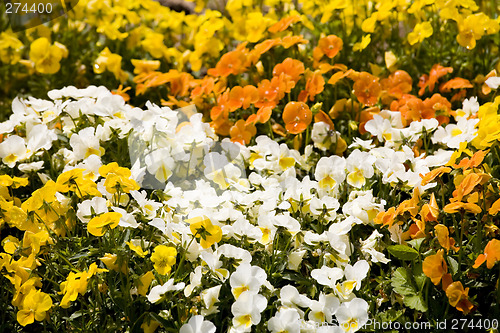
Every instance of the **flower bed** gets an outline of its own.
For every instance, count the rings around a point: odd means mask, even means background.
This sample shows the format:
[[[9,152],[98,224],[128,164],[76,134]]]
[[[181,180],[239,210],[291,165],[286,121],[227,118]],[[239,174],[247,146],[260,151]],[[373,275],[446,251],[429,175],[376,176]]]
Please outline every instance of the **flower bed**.
[[[498,58],[499,24],[495,3],[376,3],[306,2],[301,5],[277,1],[251,2],[229,1],[225,7],[190,15],[174,12],[152,1],[141,2],[81,1],[67,16],[16,34],[6,29],[0,36],[0,55],[6,120],[0,123],[1,298],[4,305],[0,330],[194,332],[347,332],[416,329],[490,330],[498,328],[500,292],[499,287],[500,135]]]

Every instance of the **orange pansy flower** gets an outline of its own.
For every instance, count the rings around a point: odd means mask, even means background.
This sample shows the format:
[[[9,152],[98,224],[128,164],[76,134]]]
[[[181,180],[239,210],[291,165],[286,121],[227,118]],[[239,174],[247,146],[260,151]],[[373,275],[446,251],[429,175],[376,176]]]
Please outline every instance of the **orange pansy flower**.
[[[233,87],[229,93],[229,98],[228,103],[231,110],[235,110],[239,108],[247,109],[250,105],[258,101],[259,97],[258,91],[256,87],[251,85],[248,85],[244,87],[238,86]]]
[[[466,211],[464,212],[469,212],[474,214],[478,214],[482,211],[480,207],[476,204],[467,202],[468,203],[464,203],[460,201],[458,201],[446,205],[443,210],[447,213],[451,214],[454,213],[459,212],[462,210]]]
[[[450,250],[450,248],[457,252],[458,248],[453,245],[455,245],[455,241],[453,238],[449,237],[449,231],[447,227],[445,225],[441,224],[437,224],[434,228],[438,241],[442,247],[448,251]]]
[[[473,88],[473,86],[470,82],[469,80],[458,77],[456,78],[451,79],[445,83],[441,84],[439,89],[441,93],[447,93],[451,91],[453,89],[458,89]]]
[[[405,94],[410,93],[412,89],[412,85],[413,81],[411,77],[406,71],[402,70],[397,70],[386,78],[381,80],[381,84],[383,92],[382,100],[386,100],[385,103],[389,103],[389,99],[399,99]]]
[[[322,55],[326,55],[330,59],[336,56],[340,50],[342,50],[343,46],[343,42],[342,39],[335,35],[330,35],[325,37],[324,37],[319,40],[317,48],[321,51]]]
[[[215,84],[215,80],[213,77],[205,76],[197,86],[192,90],[191,95],[191,99],[194,99],[199,97],[203,95],[207,95],[211,93],[213,91]]]
[[[431,196],[430,201],[428,204],[424,204],[421,209],[419,213],[423,221],[437,221],[437,220],[439,213],[439,208],[436,201],[434,193],[432,193]]]
[[[287,82],[285,92],[288,93],[291,91],[300,78],[303,73],[305,69],[304,65],[301,61],[290,58],[286,58],[283,62],[276,65],[273,70],[273,76],[280,77],[283,73],[283,80]]]
[[[243,73],[248,65],[247,62],[248,49],[245,48],[246,43],[238,45],[238,48],[223,55],[218,62],[215,68],[208,69],[208,74],[213,76],[217,76],[226,77],[232,74],[236,75],[237,74]]]
[[[440,78],[449,73],[453,72],[453,67],[444,67],[439,64],[435,64],[431,69],[429,75],[424,74],[420,79],[420,81],[418,85],[420,89],[417,95],[421,96],[425,93],[425,89],[428,88],[429,92],[433,91],[435,85]]]
[[[474,265],[473,264],[473,268],[477,268],[483,264],[486,261],[488,269],[492,269],[496,262],[500,261],[500,240],[496,239],[493,239],[489,241],[484,250],[484,254],[480,254],[477,258]]]
[[[468,296],[469,288],[464,288],[460,280],[452,283],[448,286],[446,290],[446,294],[449,300],[450,305],[454,307],[465,314],[468,314],[474,307],[472,303],[468,300]]]
[[[442,166],[432,170],[425,175],[419,174],[422,179],[421,185],[424,186],[431,182],[436,178],[441,176],[442,174],[449,173],[451,172],[451,168]]]
[[[496,215],[500,210],[500,198],[493,203],[488,212],[491,215]]]
[[[290,102],[285,106],[282,117],[285,123],[285,127],[288,132],[292,134],[298,134],[304,131],[308,127],[312,120],[312,113],[307,104],[300,102]]]
[[[281,81],[278,77],[273,77],[272,81],[266,80],[262,80],[258,85],[259,100],[255,104],[255,106],[261,108],[261,107],[270,106],[274,108],[282,97],[285,95],[284,89],[286,88],[286,83]]]
[[[447,265],[445,261],[443,256],[444,250],[440,249],[436,254],[429,256],[425,258],[422,264],[422,269],[425,275],[430,278],[434,285],[438,285],[443,277],[447,272]]]
[[[374,223],[377,224],[382,224],[383,226],[387,226],[390,228],[393,224],[397,215],[395,209],[395,207],[390,207],[388,211],[384,212],[383,211],[379,212],[375,218],[374,219]]]
[[[426,227],[425,221],[416,219],[412,217],[412,220],[415,222],[410,225],[409,229],[409,233],[411,238],[414,239],[422,238],[426,236],[425,229],[425,225]]]
[[[424,108],[421,113],[421,117],[424,119],[428,119],[435,118],[439,121],[439,124],[449,123],[449,116],[451,113],[451,103],[444,97],[437,93],[430,98],[425,99],[423,102]]]
[[[300,21],[301,19],[299,15],[293,15],[281,19],[281,20],[277,22],[270,27],[268,29],[269,32],[274,33],[281,32],[285,30],[292,24]]]
[[[372,106],[376,104],[381,94],[381,86],[379,82],[379,78],[367,72],[361,72],[356,79],[353,88],[354,95],[357,97],[358,101],[367,106]]]
[[[214,120],[218,119],[221,115],[228,117],[230,111],[231,112],[235,110],[236,109],[231,109],[229,102],[229,89],[227,89],[224,93],[218,96],[217,101],[217,105],[212,108],[210,112],[211,119]]]
[[[211,122],[210,125],[218,135],[225,136],[229,136],[231,127],[232,127],[233,123],[229,120],[227,115],[226,114],[222,114],[221,116]]]
[[[308,78],[306,84],[305,90],[301,91],[298,98],[299,101],[305,102],[308,100],[313,101],[315,96],[322,92],[324,89],[325,81],[320,71],[317,70],[311,74]]]
[[[252,124],[246,124],[244,119],[239,119],[230,129],[230,131],[231,141],[236,142],[238,142],[244,145],[249,144],[253,136],[255,136],[256,132],[256,127]]]
[[[266,123],[270,118],[272,114],[272,111],[273,107],[268,106],[266,107],[262,107],[258,110],[256,114],[253,114],[248,117],[246,121],[246,124],[254,124],[258,122],[262,123]]]
[[[393,101],[390,106],[391,111],[400,111],[402,116],[402,122],[404,126],[414,121],[418,121],[422,119],[421,115],[425,107],[422,100],[414,95],[408,94],[404,94],[401,99]]]
[[[299,44],[306,44],[310,42],[302,37],[304,36],[287,36],[282,38],[281,45],[286,49],[287,49],[294,45]]]
[[[475,153],[470,159],[466,157],[462,159],[458,165],[456,164],[453,165],[454,168],[463,168],[465,172],[465,170],[479,166],[482,162],[487,152],[482,150],[480,150]]]

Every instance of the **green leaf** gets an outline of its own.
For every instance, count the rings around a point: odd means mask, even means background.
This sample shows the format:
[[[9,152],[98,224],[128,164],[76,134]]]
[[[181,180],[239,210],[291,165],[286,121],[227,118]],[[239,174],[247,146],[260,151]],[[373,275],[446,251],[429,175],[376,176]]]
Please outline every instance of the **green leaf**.
[[[415,295],[416,293],[416,289],[411,283],[409,279],[407,271],[404,268],[400,267],[395,271],[391,280],[391,284],[394,289],[395,292],[399,294],[404,296],[407,295]]]
[[[390,254],[397,258],[401,260],[412,260],[418,257],[418,252],[414,249],[410,247],[403,245],[393,245],[388,247],[388,250]]]
[[[412,247],[418,251],[419,251],[422,244],[425,239],[426,238],[419,238],[408,241],[406,242],[412,246]]]
[[[427,306],[422,296],[422,295],[418,294],[418,295],[409,296],[411,295],[404,296],[403,301],[405,305],[409,307],[418,311],[425,312],[428,310]]]
[[[391,284],[395,292],[403,296],[403,301],[405,305],[409,307],[418,311],[425,312],[427,311],[427,306],[421,294],[419,293],[417,288],[411,280],[408,272],[405,268],[401,267],[395,271],[391,280]],[[418,282],[419,286],[425,282],[425,275],[421,274],[414,277]]]
[[[457,273],[458,271],[459,266],[458,263],[453,257],[449,256],[447,258],[449,265],[450,268],[453,275]]]

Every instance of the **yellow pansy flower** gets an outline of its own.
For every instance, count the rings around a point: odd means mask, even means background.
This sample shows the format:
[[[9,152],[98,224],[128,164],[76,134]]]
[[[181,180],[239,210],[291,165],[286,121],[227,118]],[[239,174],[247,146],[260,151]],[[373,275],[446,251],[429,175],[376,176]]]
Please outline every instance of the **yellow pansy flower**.
[[[144,257],[150,252],[148,251],[144,251],[141,247],[140,245],[135,245],[131,242],[126,242],[126,243],[129,247],[132,250],[138,255],[143,258]]]
[[[40,321],[44,320],[46,316],[46,312],[52,307],[53,303],[51,297],[47,294],[41,291],[37,291],[33,288],[25,298],[24,298],[21,309],[17,314],[17,320],[21,326],[25,326],[34,322],[34,320]]]
[[[205,250],[211,246],[215,243],[218,243],[222,238],[222,231],[220,227],[212,224],[209,218],[205,216],[199,216],[186,220],[186,222],[190,223],[190,229],[193,234],[197,238],[201,238],[200,244]]]
[[[4,63],[13,65],[18,63],[21,58],[21,52],[20,52],[24,45],[20,40],[16,38],[15,34],[7,32],[2,32],[0,35],[0,61]]]
[[[56,42],[53,46],[46,37],[41,37],[32,42],[29,55],[31,60],[35,63],[35,68],[39,73],[46,74],[53,74],[59,71],[60,67],[60,62],[63,57],[67,57],[68,52],[65,46]]]
[[[364,49],[370,44],[371,40],[371,34],[366,34],[368,35],[363,36],[361,41],[357,43],[355,43],[353,47],[353,51],[360,51]]]
[[[165,245],[159,245],[155,247],[155,248],[151,256],[151,260],[154,264],[154,268],[159,274],[164,275],[169,274],[171,270],[171,266],[172,266],[176,263],[177,250],[173,247],[169,247]]]
[[[433,29],[430,23],[431,22],[422,22],[424,23],[419,23],[417,24],[412,32],[408,34],[407,38],[410,45],[413,45],[420,42],[429,37],[433,34]]]
[[[107,212],[93,218],[88,222],[87,227],[89,233],[95,236],[102,236],[108,228],[113,229],[117,226],[122,216],[122,214],[115,212]]]
[[[95,60],[94,65],[94,72],[97,74],[103,74],[106,70],[114,74],[115,78],[121,82],[123,82],[127,79],[127,75],[121,68],[121,63],[122,57],[119,55],[111,52],[107,46],[99,55],[97,59]]]

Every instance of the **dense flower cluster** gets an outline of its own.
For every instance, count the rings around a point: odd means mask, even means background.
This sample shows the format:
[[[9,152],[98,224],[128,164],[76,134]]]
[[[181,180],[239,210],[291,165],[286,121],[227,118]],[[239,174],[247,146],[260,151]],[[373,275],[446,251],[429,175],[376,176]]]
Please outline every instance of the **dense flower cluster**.
[[[355,331],[365,324],[374,305],[369,303],[375,281],[366,279],[388,269],[390,261],[384,248],[392,242],[399,244],[388,248],[396,260],[419,252],[404,243],[417,248],[425,246],[422,240],[435,240],[443,249],[424,257],[419,269],[437,285],[441,282],[451,305],[467,314],[474,306],[459,279],[471,259],[475,269],[486,261],[489,269],[499,260],[496,239],[491,239],[498,229],[491,219],[479,217],[495,215],[500,209],[493,179],[482,164],[487,152],[479,150],[470,159],[458,159],[470,152],[467,143],[492,146],[491,140],[479,139],[475,126],[492,103],[480,106],[474,99],[466,100],[462,109],[456,111],[457,125],[440,125],[436,118],[414,121],[404,128],[400,112],[382,111],[364,125],[375,140],[355,139],[346,156],[320,156],[324,137],[315,135],[303,154],[265,136],[258,136],[255,146],[236,145],[249,173],[245,180],[229,161],[211,171],[223,171],[218,176],[192,180],[187,190],[169,181],[173,172],[150,172],[163,187],[151,193],[140,189],[149,166],[126,168],[111,160],[127,164],[127,139],[138,119],[146,121],[160,133],[171,133],[173,139],[155,140],[156,151],[164,151],[165,157],[179,146],[180,138],[194,150],[217,138],[208,124],[201,123],[197,113],[187,123],[178,123],[180,112],[150,104],[146,110],[132,107],[103,87],[91,87],[81,90],[70,87],[48,92],[52,100],[15,99],[11,118],[2,124],[3,139],[0,148],[4,174],[2,178],[2,223],[9,235],[3,238],[2,274],[10,283],[18,323],[24,326],[50,317],[54,319],[76,310],[74,302],[88,302],[83,296],[100,299],[95,310],[104,311],[111,305],[101,299],[107,294],[118,293],[134,305],[150,303],[145,314],[139,308],[124,310],[126,325],[141,325],[146,331],[160,325],[180,325],[191,317],[187,325],[224,326],[235,332],[248,330],[255,326],[278,332],[284,329],[314,331],[317,324],[336,324],[345,331]],[[396,184],[413,191],[413,197],[386,211],[385,190],[394,193]],[[430,298],[401,293],[395,283],[399,267],[392,278],[396,292],[402,294],[405,306],[425,312]],[[475,259],[465,255],[464,234],[490,241]],[[412,148],[418,140],[426,140],[435,148],[417,156]],[[439,178],[456,173],[454,185],[437,186]],[[456,187],[449,203],[442,201],[449,186]],[[316,117],[314,127],[318,132],[328,124]],[[442,214],[454,219],[454,227],[439,219]],[[454,266],[455,272],[449,272],[444,250]],[[479,216],[477,222],[464,219],[467,214]],[[460,151],[455,151],[453,141],[458,135]],[[429,202],[422,201],[424,193],[431,193]],[[476,231],[469,234],[465,221]],[[460,238],[449,237],[458,231]],[[458,253],[458,262],[453,259],[453,253]]]

